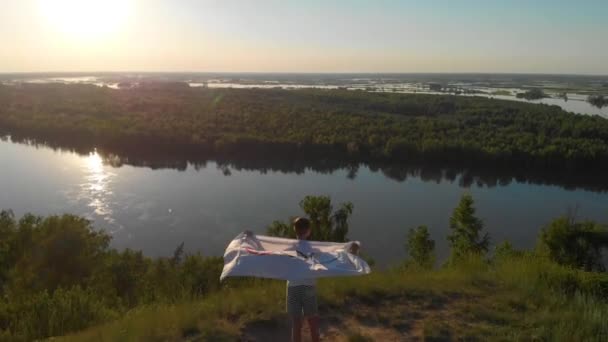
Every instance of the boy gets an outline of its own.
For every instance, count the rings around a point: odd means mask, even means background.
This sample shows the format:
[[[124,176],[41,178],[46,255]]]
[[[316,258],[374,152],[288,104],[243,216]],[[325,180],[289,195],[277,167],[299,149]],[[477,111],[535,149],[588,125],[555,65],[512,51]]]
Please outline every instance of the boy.
[[[292,342],[301,342],[301,330],[304,317],[308,322],[311,334],[311,338],[313,342],[319,342],[319,320],[315,279],[287,280],[287,296],[286,301],[287,307],[287,311],[291,318],[292,322]],[[315,252],[307,241],[311,234],[311,228],[310,221],[306,218],[299,217],[293,220],[293,225],[298,242],[293,246],[298,255],[305,258],[310,258]],[[360,247],[357,243],[350,243],[347,248],[349,253],[358,254]]]
[[[286,299],[287,311],[291,318],[292,322],[292,342],[301,342],[301,330],[304,317],[308,322],[311,334],[311,338],[313,342],[319,342],[319,322],[315,279],[299,279],[297,280],[287,280],[287,297]],[[311,233],[310,221],[305,218],[298,217],[293,221],[293,225],[298,241],[294,247],[298,254],[307,257],[314,252],[307,241]]]

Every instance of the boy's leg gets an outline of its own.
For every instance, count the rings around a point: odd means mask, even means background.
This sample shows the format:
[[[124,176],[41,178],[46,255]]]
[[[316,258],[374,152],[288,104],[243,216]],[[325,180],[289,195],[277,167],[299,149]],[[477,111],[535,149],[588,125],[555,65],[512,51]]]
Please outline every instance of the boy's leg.
[[[317,342],[319,341],[319,322],[318,307],[317,298],[316,287],[312,286],[306,288],[305,294],[303,300],[303,311],[304,315],[308,322],[309,327],[312,341]]]
[[[286,297],[287,312],[291,319],[291,323],[292,327],[291,332],[291,338],[292,342],[301,342],[301,332],[303,319],[302,312],[301,291],[296,287],[287,287],[287,299]]]
[[[302,316],[297,316],[295,315],[290,317],[292,317],[292,331],[291,338],[292,342],[300,342],[301,340],[301,335],[302,323],[303,321]]]
[[[307,319],[310,331],[311,337],[312,342],[319,342],[320,338],[319,333],[319,317],[320,316],[317,315],[313,316],[308,316]]]

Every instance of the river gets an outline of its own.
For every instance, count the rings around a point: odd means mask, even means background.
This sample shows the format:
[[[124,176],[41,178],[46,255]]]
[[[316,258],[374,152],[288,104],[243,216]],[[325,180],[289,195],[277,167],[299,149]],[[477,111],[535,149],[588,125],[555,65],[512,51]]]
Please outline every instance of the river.
[[[269,167],[246,168],[229,166],[212,161],[195,165],[184,162],[180,167],[154,168],[128,165],[114,166],[95,151],[83,154],[12,142],[0,141],[1,168],[0,173],[0,208],[12,209],[18,217],[27,212],[41,215],[71,213],[85,216],[94,221],[94,226],[112,233],[112,247],[139,249],[149,256],[169,255],[183,241],[188,252],[200,252],[206,255],[221,255],[228,241],[241,231],[249,229],[262,234],[271,222],[303,214],[297,204],[306,195],[330,195],[335,205],[348,200],[354,204],[349,237],[361,241],[366,251],[382,265],[394,264],[405,258],[404,243],[407,229],[423,224],[428,226],[436,242],[440,259],[447,255],[446,237],[451,212],[464,192],[471,192],[476,202],[478,213],[494,243],[508,239],[518,248],[530,248],[534,246],[540,228],[559,215],[575,210],[579,218],[608,222],[608,193],[574,187],[567,189],[558,185],[542,185],[523,180],[502,181],[490,185],[477,181],[465,181],[462,174],[446,177],[413,172],[397,177],[372,167],[362,166],[354,170],[316,171],[304,167],[296,172]]]

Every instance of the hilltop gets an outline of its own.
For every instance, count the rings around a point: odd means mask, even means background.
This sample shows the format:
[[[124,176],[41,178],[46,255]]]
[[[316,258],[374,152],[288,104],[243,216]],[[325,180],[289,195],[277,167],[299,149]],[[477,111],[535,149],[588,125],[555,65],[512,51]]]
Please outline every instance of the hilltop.
[[[544,340],[549,341],[603,341],[608,333],[605,323],[608,318],[608,276],[592,274],[569,269],[528,257],[504,259],[492,266],[474,259],[462,266],[432,271],[413,268],[388,271],[378,271],[369,276],[355,279],[334,279],[321,282],[319,286],[321,295],[322,337],[332,341],[451,341],[459,340],[480,341]],[[172,340],[209,341],[258,341],[285,340],[289,336],[284,309],[285,284],[281,282],[263,282],[237,289],[228,289],[201,300],[172,305],[160,305],[133,310],[120,320],[59,339],[59,341]]]
[[[439,263],[435,262],[434,243],[425,226],[409,229],[405,242],[410,257],[397,265],[374,269],[369,276],[324,279],[319,282],[323,335],[329,340],[358,341],[378,340],[483,341],[526,340],[577,341],[603,341],[608,333],[608,275],[602,262],[602,248],[608,244],[607,226],[590,221],[577,221],[567,217],[558,218],[541,230],[538,247],[530,251],[515,250],[508,241],[491,247],[481,221],[476,217],[472,196],[464,195],[450,218],[450,258]],[[184,244],[178,246],[172,257],[148,258],[138,251],[109,249],[110,235],[92,228],[89,221],[72,215],[41,217],[26,215],[18,220],[8,210],[0,214],[0,292],[0,340],[17,341],[64,336],[53,340],[68,341],[179,341],[183,340],[212,341],[263,341],[277,339],[288,332],[285,314],[285,281],[232,277],[219,284],[223,258],[184,253]],[[299,203],[311,222],[316,239],[346,241],[352,205],[345,203],[334,211],[330,199],[323,196],[307,196]],[[288,236],[293,232],[287,222],[275,221],[268,228],[269,235]]]

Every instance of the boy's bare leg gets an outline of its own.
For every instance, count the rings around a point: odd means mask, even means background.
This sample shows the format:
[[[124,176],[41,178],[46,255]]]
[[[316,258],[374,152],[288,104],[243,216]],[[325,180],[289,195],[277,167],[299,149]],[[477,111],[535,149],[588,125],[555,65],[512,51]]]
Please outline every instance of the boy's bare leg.
[[[302,316],[294,316],[296,315],[292,316],[292,342],[301,342],[301,336],[302,320],[303,322]]]
[[[311,335],[311,338],[312,342],[318,342],[320,341],[319,330],[319,316],[308,316],[307,318]]]

